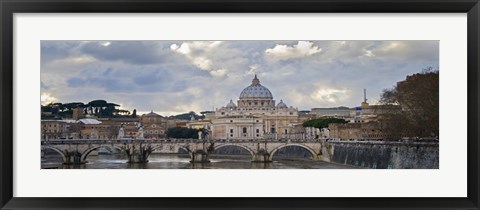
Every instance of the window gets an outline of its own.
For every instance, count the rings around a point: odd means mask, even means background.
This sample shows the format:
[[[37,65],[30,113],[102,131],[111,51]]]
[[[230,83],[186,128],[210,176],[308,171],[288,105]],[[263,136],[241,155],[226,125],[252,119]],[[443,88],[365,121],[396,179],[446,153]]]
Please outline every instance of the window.
[[[259,129],[256,129],[256,133],[259,133]],[[257,136],[258,136],[258,135],[257,134]]]
[[[243,133],[247,133],[247,128],[245,127],[243,127]]]
[[[230,133],[233,133],[233,129],[230,129]]]
[[[230,120],[230,122],[233,122],[233,120]]]
[[[259,122],[259,120],[256,120],[256,122]]]
[[[284,130],[285,134],[287,134],[287,129]]]
[[[226,112],[221,112],[221,115],[224,115],[225,113]]]

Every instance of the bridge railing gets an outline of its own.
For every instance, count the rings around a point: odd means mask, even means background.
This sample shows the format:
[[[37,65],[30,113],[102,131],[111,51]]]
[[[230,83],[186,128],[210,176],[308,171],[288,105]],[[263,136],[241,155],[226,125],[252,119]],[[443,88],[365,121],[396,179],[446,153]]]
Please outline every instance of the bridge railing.
[[[262,142],[319,142],[325,139],[290,139],[286,138],[272,139],[256,138],[254,139],[211,139],[207,140],[193,139],[146,139],[124,140],[120,140],[98,139],[68,139],[42,140],[41,143],[43,145],[68,144],[111,144],[134,143],[204,143],[202,142],[209,143],[240,143],[257,142],[255,143]]]

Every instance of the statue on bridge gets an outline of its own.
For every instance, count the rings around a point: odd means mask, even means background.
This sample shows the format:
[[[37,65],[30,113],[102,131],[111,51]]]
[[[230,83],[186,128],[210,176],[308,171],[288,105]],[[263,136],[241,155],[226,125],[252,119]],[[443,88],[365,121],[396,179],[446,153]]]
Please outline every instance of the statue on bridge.
[[[118,135],[118,139],[122,139],[125,135],[124,130],[124,125],[123,122],[120,126],[119,132]]]
[[[138,128],[137,139],[144,139],[144,134],[143,125],[139,123]]]

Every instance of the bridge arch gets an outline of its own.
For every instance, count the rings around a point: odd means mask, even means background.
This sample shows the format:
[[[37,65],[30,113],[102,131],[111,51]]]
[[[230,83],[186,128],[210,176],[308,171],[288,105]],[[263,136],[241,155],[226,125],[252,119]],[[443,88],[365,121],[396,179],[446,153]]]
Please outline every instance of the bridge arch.
[[[177,146],[173,146],[173,149],[175,149],[176,147],[177,151],[177,152],[181,149],[187,152],[189,152],[189,150],[186,146],[178,145]],[[153,147],[152,148],[153,151],[160,149],[164,149],[162,148],[166,146],[166,145],[159,144],[161,145],[157,145]]]
[[[227,143],[223,144],[219,144],[221,145],[214,146],[214,151],[223,147],[229,146],[233,146],[242,148],[246,150],[251,154],[252,158],[255,156],[255,152],[250,148],[247,146],[239,144]]]
[[[42,149],[50,149],[56,152],[61,155],[63,162],[65,163],[67,162],[67,158],[65,154],[61,149],[51,146],[42,146]]]
[[[100,145],[96,146],[93,146],[87,149],[82,153],[80,161],[85,161],[89,154],[94,151],[100,149],[98,148],[106,147],[110,147],[115,148],[121,151],[124,151],[124,149],[118,146],[110,145]]]
[[[275,148],[271,151],[269,156],[269,160],[272,161],[274,154],[279,150],[286,147],[296,146],[299,147],[306,149],[312,155],[313,159],[317,159],[318,158],[318,154],[310,147],[302,144],[292,143],[291,144],[287,144],[279,146]]]
[[[192,157],[192,153],[190,149],[186,146],[180,145],[176,145],[178,146],[173,146],[174,150],[176,147],[176,153],[183,154],[178,151],[182,150],[185,151],[190,157],[191,159]],[[161,148],[165,147],[167,145],[157,145],[151,149],[153,150],[151,151],[154,151]]]

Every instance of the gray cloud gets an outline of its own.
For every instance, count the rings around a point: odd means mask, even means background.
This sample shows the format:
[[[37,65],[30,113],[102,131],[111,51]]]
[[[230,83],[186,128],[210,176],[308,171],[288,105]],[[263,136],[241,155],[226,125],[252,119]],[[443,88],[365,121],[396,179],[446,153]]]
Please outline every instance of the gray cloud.
[[[46,94],[62,102],[75,101],[88,101],[101,98],[121,104],[126,108],[142,111],[155,110],[160,113],[175,113],[189,111],[201,111],[225,105],[230,99],[237,100],[242,89],[249,85],[254,74],[258,74],[262,84],[269,88],[278,102],[282,98],[287,104],[304,110],[314,107],[357,106],[363,98],[363,88],[367,88],[369,102],[377,101],[382,90],[391,87],[408,75],[419,72],[428,65],[438,69],[439,41],[311,41],[299,51],[295,49],[300,41],[225,41],[212,44],[212,42],[170,41],[41,41],[41,86],[42,94]],[[287,52],[274,59],[266,51],[281,45]],[[313,53],[304,53],[309,49]]]

